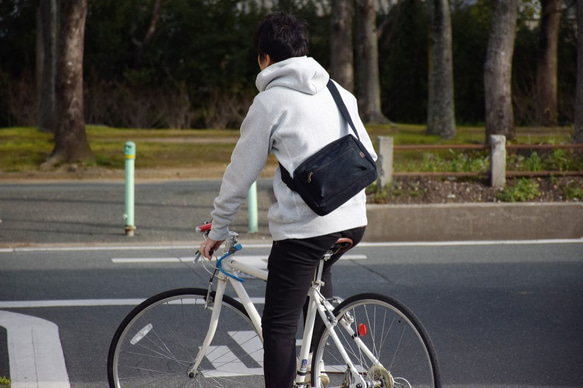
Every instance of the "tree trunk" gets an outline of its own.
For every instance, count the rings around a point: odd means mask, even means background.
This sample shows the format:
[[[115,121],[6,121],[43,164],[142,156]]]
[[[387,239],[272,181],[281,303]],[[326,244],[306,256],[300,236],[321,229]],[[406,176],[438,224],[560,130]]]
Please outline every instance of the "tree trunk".
[[[506,136],[509,140],[515,137],[511,87],[512,61],[516,31],[516,23],[519,0],[496,0],[492,18],[492,24],[488,43],[484,74],[486,121],[486,140],[488,144],[490,135],[497,134]]]
[[[455,137],[455,119],[453,73],[451,20],[448,0],[433,0],[432,15],[429,85],[428,107],[427,132],[431,134],[437,134],[446,139]]]
[[[577,31],[578,36],[577,41],[577,74],[576,87],[575,116],[574,125],[575,129],[574,138],[574,142],[581,144],[583,143],[583,109],[580,108],[583,107],[583,0],[577,0]]]
[[[378,40],[376,26],[376,19],[375,0],[357,0],[357,24],[358,28],[357,49],[358,67],[357,65],[358,81],[358,97],[360,114],[364,122],[369,123],[387,123],[390,121],[381,113],[380,86],[379,66],[378,59]]]
[[[39,7],[37,8],[36,23],[36,85],[36,89],[40,97],[40,90],[42,82],[42,76],[44,56],[43,37],[43,25],[41,12],[41,8]],[[42,0],[41,1],[42,6]]]
[[[330,71],[331,77],[346,89],[353,92],[354,88],[353,44],[352,31],[353,11],[352,0],[333,0],[332,4],[331,25],[331,42]]]
[[[144,52],[147,46],[150,42],[154,36],[157,27],[157,23],[160,17],[161,13],[165,0],[155,0],[154,9],[153,7],[152,16],[150,22],[149,27],[142,41],[137,40],[135,37],[132,40],[135,47],[134,56],[134,65],[137,69],[142,66],[142,60]]]
[[[561,11],[561,0],[541,0],[542,12],[537,73],[537,120],[539,124],[547,126],[558,125],[557,92],[557,50]]]
[[[55,135],[55,147],[44,166],[49,167],[61,162],[73,162],[83,160],[88,160],[93,158],[89,145],[85,130],[83,103],[83,60],[85,23],[87,12],[87,0],[61,0],[61,29],[59,43],[59,56],[57,60],[57,80],[56,84],[57,106],[57,129]]]
[[[39,48],[42,52],[42,59],[39,64],[40,81],[39,86],[40,92],[38,126],[44,132],[55,133],[57,116],[55,87],[56,77],[57,21],[57,0],[40,0],[40,8],[41,38],[41,44]]]

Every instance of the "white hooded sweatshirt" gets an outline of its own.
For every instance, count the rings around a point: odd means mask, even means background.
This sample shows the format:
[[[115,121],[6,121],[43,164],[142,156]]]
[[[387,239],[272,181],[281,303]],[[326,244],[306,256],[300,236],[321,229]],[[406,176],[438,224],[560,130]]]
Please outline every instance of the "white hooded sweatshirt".
[[[247,197],[249,188],[258,177],[265,165],[268,155],[272,152],[280,163],[293,175],[294,169],[304,160],[328,144],[352,131],[342,116],[332,96],[326,86],[330,76],[325,69],[310,57],[296,57],[272,64],[259,73],[255,83],[260,93],[255,98],[241,126],[240,136],[224,175],[220,191],[214,203],[214,210],[211,214],[214,223],[209,238],[217,241],[227,239],[228,228],[240,207]],[[278,167],[275,173],[273,187],[276,200],[269,209],[269,228],[274,241],[293,238],[309,238],[367,225],[364,190],[337,209],[325,216],[319,216],[310,209],[298,194],[289,189],[283,181]],[[377,156],[364,126],[359,118],[356,99],[352,94],[337,85],[358,132],[361,141],[375,160]]]

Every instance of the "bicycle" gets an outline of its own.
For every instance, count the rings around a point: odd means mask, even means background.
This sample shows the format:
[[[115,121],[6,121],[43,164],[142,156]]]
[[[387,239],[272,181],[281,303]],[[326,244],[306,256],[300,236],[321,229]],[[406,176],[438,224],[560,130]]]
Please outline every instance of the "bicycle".
[[[233,257],[242,247],[238,242],[236,233],[232,232],[225,243],[223,255],[214,262],[202,260],[211,276],[207,288],[186,288],[167,291],[147,299],[132,310],[118,327],[110,346],[107,366],[109,385],[114,387],[263,387],[263,357],[260,313],[245,289],[243,275],[267,281],[268,271],[249,266]],[[435,350],[426,331],[417,317],[404,305],[391,297],[372,293],[354,295],[345,300],[326,300],[319,291],[322,284],[320,280],[324,261],[334,253],[351,249],[351,239],[340,239],[321,260],[308,295],[309,303],[299,354],[298,369],[294,388],[314,387],[318,388],[427,387],[440,388],[440,376]],[[232,286],[239,300],[224,294],[228,283]],[[210,230],[210,223],[197,228],[206,239]],[[319,333],[314,333],[314,322],[318,317],[324,324]],[[313,355],[308,352],[313,335],[316,339]]]

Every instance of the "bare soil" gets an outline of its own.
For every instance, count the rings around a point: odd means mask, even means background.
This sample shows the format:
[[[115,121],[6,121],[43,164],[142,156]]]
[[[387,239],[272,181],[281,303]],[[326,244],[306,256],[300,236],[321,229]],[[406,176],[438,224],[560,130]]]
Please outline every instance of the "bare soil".
[[[396,179],[388,189],[386,195],[376,195],[374,199],[375,203],[409,204],[465,203],[500,202],[500,196],[503,191],[514,188],[519,182],[520,178],[507,179],[506,189],[491,187],[487,180],[451,178],[408,177]],[[566,202],[583,201],[583,175],[574,177],[557,177],[529,178],[531,190],[526,190],[536,195],[529,202]],[[516,197],[525,194],[525,190],[518,190]]]

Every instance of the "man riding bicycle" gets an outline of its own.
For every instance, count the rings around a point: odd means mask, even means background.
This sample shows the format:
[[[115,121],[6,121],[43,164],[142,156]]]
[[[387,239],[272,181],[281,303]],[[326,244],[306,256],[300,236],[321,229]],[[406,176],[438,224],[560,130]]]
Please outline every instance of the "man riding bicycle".
[[[308,57],[309,33],[305,22],[283,13],[275,13],[267,16],[259,25],[254,40],[258,55],[258,63],[261,70],[256,79],[258,92],[241,126],[241,134],[224,175],[220,191],[211,214],[213,223],[209,238],[201,244],[200,251],[208,259],[228,236],[228,228],[248,193],[250,187],[258,178],[271,152],[288,171],[293,171],[304,160],[328,144],[350,132],[326,86],[330,78],[326,70],[312,58]],[[269,276],[267,283],[262,324],[264,343],[264,367],[266,388],[291,387],[296,373],[295,337],[298,323],[315,270],[321,258],[339,237],[349,237],[355,245],[362,239],[367,222],[364,190],[324,217],[311,210],[297,193],[289,189],[282,180],[279,168],[275,172],[273,187],[276,200],[269,209],[269,229],[274,241],[268,261]],[[359,120],[356,98],[338,85],[341,95],[353,120],[361,141],[375,160],[376,154],[363,123]],[[341,257],[339,253],[326,262],[322,278],[325,284],[321,291],[325,297],[332,297],[331,266]]]

